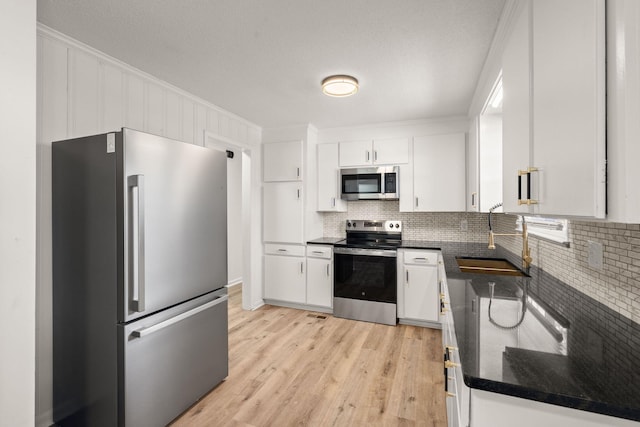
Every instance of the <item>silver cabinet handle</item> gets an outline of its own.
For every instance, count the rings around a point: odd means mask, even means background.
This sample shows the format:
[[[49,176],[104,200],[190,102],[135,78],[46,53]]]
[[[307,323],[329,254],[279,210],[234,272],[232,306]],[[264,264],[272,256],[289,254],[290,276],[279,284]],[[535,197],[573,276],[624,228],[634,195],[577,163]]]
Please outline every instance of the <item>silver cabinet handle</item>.
[[[228,300],[228,296],[224,295],[214,300],[197,307],[193,309],[178,315],[149,327],[133,331],[131,335],[134,337],[141,338],[143,337],[159,331],[181,321],[212,307]]]
[[[414,262],[426,262],[427,260],[426,258],[422,257],[415,257],[413,258]]]
[[[279,252],[288,252],[288,250],[286,249],[278,249]]]
[[[408,287],[409,284],[409,272],[410,271],[406,270],[406,283]]]
[[[296,176],[299,178],[300,176],[300,167],[297,168]]]
[[[142,313],[145,309],[145,214],[144,203],[145,199],[144,186],[144,175],[133,175],[128,177],[129,199],[129,220],[131,232],[128,239],[129,249],[129,277],[132,283],[132,293],[131,310]],[[134,199],[138,208],[134,209]],[[135,192],[138,197],[133,197]],[[137,192],[133,191],[137,188]]]
[[[301,274],[304,274],[304,262],[301,262],[300,265],[301,266],[300,271]]]
[[[335,207],[336,205],[336,198],[334,197],[332,197],[332,207]]]
[[[367,149],[366,154],[366,161],[368,162],[370,159],[370,153]]]
[[[374,150],[374,161],[377,161],[377,150]]]
[[[299,189],[297,189],[297,199],[300,200],[301,192],[301,190]]]
[[[415,200],[415,206],[418,207],[419,205],[418,197],[416,197]]]
[[[330,277],[330,266],[328,263],[326,266],[327,277]]]
[[[324,253],[325,252],[319,251],[312,251],[313,254],[323,255]]]

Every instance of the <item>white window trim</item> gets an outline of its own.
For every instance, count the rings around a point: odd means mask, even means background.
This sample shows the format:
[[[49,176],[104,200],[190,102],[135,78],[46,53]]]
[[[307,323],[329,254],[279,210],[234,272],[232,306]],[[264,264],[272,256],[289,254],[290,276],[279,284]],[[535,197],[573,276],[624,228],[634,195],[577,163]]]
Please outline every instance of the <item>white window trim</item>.
[[[524,216],[527,225],[527,229],[529,234],[569,247],[568,224],[568,220],[562,219],[533,216]],[[523,216],[519,215],[516,222],[516,231],[522,231],[522,220]]]

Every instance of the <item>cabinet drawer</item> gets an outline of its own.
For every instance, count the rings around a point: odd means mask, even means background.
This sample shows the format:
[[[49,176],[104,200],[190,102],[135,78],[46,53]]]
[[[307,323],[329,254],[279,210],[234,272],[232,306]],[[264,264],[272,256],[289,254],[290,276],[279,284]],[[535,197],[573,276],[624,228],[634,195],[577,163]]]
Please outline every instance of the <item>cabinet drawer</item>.
[[[265,244],[265,254],[277,255],[300,256],[305,256],[305,246],[292,245],[284,244]]]
[[[404,253],[404,263],[407,264],[432,265],[436,265],[438,261],[438,257],[439,253],[435,251],[406,250]]]
[[[306,249],[306,253],[307,257],[313,257],[318,258],[331,259],[332,255],[332,247],[330,246],[308,245]]]

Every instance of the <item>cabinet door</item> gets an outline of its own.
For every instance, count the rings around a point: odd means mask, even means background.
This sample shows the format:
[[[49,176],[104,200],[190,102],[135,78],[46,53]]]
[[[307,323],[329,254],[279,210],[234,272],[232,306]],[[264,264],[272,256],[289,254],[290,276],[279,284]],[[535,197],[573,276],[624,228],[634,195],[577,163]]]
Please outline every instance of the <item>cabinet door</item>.
[[[465,134],[455,134],[438,135],[415,138],[413,150],[414,156],[414,211],[465,211],[466,174],[465,155]]]
[[[395,138],[393,139],[378,139],[373,141],[373,163],[381,165],[391,165],[406,164],[409,160],[408,147],[409,143],[408,138]]]
[[[303,157],[302,152],[302,141],[293,141],[289,142],[285,142],[269,143],[264,145],[263,174],[263,180],[266,182],[279,181],[297,181],[302,180],[302,161]]]
[[[333,286],[332,273],[332,261],[328,259],[307,258],[307,304],[331,308],[332,306],[332,290]]]
[[[460,420],[458,402],[458,391],[456,386],[455,375],[452,368],[447,370],[450,371],[445,379],[446,383],[446,402],[448,427],[462,427]]]
[[[529,207],[525,205],[518,205],[518,171],[526,169],[530,164],[530,97],[529,11],[526,5],[517,20],[503,53],[502,64],[503,104],[503,124],[502,141],[503,158],[502,163],[503,179],[503,204],[505,212],[529,212]]]
[[[605,0],[600,0],[536,0],[532,2],[533,67],[533,165],[540,171],[532,175],[537,193],[538,204],[534,206],[534,212],[552,215],[571,215],[604,218],[606,190],[605,163]]]
[[[480,117],[478,116],[471,121],[469,132],[469,138],[467,146],[466,160],[467,162],[467,177],[466,204],[466,210],[470,212],[478,212],[479,210],[478,196],[479,182],[479,146],[480,142],[479,127]],[[502,167],[500,164],[500,172]]]
[[[304,210],[302,182],[283,182],[281,183],[264,183],[263,238],[263,242],[292,243],[303,243],[303,222]]]
[[[438,281],[437,266],[431,266],[427,267],[421,266],[413,266],[409,265],[404,267],[404,317],[412,319],[430,321],[438,321],[439,317],[439,309],[438,302],[439,300],[437,279]]]
[[[304,261],[304,257],[295,257],[272,255],[265,255],[265,273],[264,278],[265,298],[288,302],[304,304],[306,299]]]
[[[372,144],[372,140],[361,140],[359,141],[348,141],[339,143],[339,161],[340,167],[350,167],[367,165],[371,165],[373,161]]]
[[[317,210],[320,211],[346,212],[347,208],[346,201],[340,199],[339,180],[338,176],[339,170],[339,152],[338,143],[332,144],[320,144],[317,146],[318,196],[318,203]]]

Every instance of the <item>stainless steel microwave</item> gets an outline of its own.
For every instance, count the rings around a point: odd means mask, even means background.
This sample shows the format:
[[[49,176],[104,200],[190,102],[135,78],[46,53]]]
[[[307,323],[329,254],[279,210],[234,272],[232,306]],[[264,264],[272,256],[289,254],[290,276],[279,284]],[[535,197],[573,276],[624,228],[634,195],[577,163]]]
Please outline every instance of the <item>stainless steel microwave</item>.
[[[375,167],[340,169],[340,177],[341,199],[346,200],[398,200],[399,196],[399,166],[387,166],[385,167]]]

